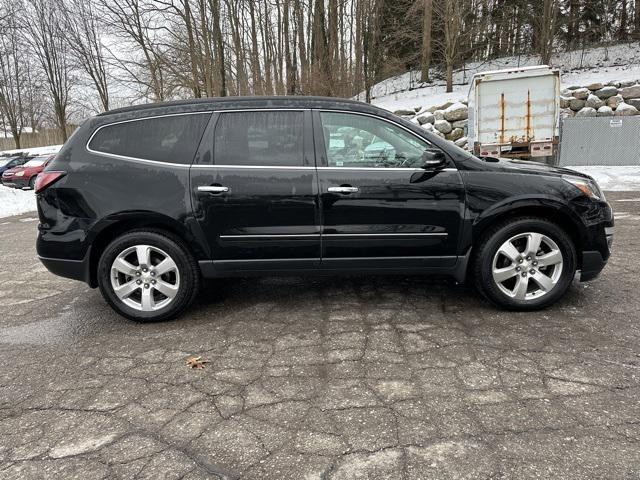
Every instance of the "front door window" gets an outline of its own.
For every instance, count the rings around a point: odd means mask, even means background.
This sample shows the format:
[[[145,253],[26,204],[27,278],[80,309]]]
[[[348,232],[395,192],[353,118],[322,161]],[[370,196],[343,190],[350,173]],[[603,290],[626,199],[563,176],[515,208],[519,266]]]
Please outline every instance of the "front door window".
[[[424,152],[438,148],[422,140],[401,128],[383,120],[368,116],[344,113],[322,112],[321,118],[328,164],[329,167],[397,168],[421,168],[424,164]]]

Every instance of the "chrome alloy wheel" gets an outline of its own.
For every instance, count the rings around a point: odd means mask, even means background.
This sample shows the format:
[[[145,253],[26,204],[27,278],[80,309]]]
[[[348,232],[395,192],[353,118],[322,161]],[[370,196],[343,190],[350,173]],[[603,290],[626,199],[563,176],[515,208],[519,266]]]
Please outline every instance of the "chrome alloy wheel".
[[[540,298],[550,292],[557,284],[561,276],[563,268],[563,255],[555,242],[545,235],[534,232],[527,232],[513,236],[501,245],[493,259],[492,268],[492,276],[495,283],[502,292],[512,298],[519,300],[531,300]]]
[[[149,245],[136,245],[126,249],[116,257],[111,267],[111,285],[117,297],[126,305],[136,310],[143,311],[155,311],[163,308],[172,302],[179,290],[180,284],[180,276],[176,263],[167,253],[160,249]]]

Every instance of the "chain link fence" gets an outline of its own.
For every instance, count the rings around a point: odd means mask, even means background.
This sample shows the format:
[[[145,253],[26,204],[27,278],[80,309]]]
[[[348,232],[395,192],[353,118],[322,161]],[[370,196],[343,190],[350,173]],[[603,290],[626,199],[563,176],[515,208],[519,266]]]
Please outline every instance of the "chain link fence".
[[[627,117],[569,117],[564,119],[561,124],[561,134],[559,158],[558,165],[563,166],[640,166],[640,116],[631,116]]]

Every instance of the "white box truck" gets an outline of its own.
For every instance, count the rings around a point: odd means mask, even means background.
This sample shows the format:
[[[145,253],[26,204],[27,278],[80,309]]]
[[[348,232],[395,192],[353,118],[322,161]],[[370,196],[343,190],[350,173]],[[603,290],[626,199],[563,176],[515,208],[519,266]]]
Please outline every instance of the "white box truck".
[[[544,66],[535,66],[484,72],[474,75],[469,89],[469,119],[468,130],[469,144],[477,156],[498,156],[551,161],[555,157],[559,138],[559,107],[560,75],[559,70]]]

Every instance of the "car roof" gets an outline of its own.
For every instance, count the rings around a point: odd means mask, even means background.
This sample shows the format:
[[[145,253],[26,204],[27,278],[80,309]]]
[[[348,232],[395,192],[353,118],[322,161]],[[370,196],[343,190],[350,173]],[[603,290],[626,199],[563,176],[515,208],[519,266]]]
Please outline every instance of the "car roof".
[[[265,109],[269,108],[280,109],[292,108],[339,109],[369,113],[389,113],[389,112],[365,103],[354,100],[330,97],[308,96],[257,96],[245,97],[236,96],[232,97],[213,97],[163,102],[131,106],[100,113],[97,117],[102,117],[123,114],[132,114],[137,113],[141,116],[186,112],[209,111],[236,109],[240,110],[247,109]]]

